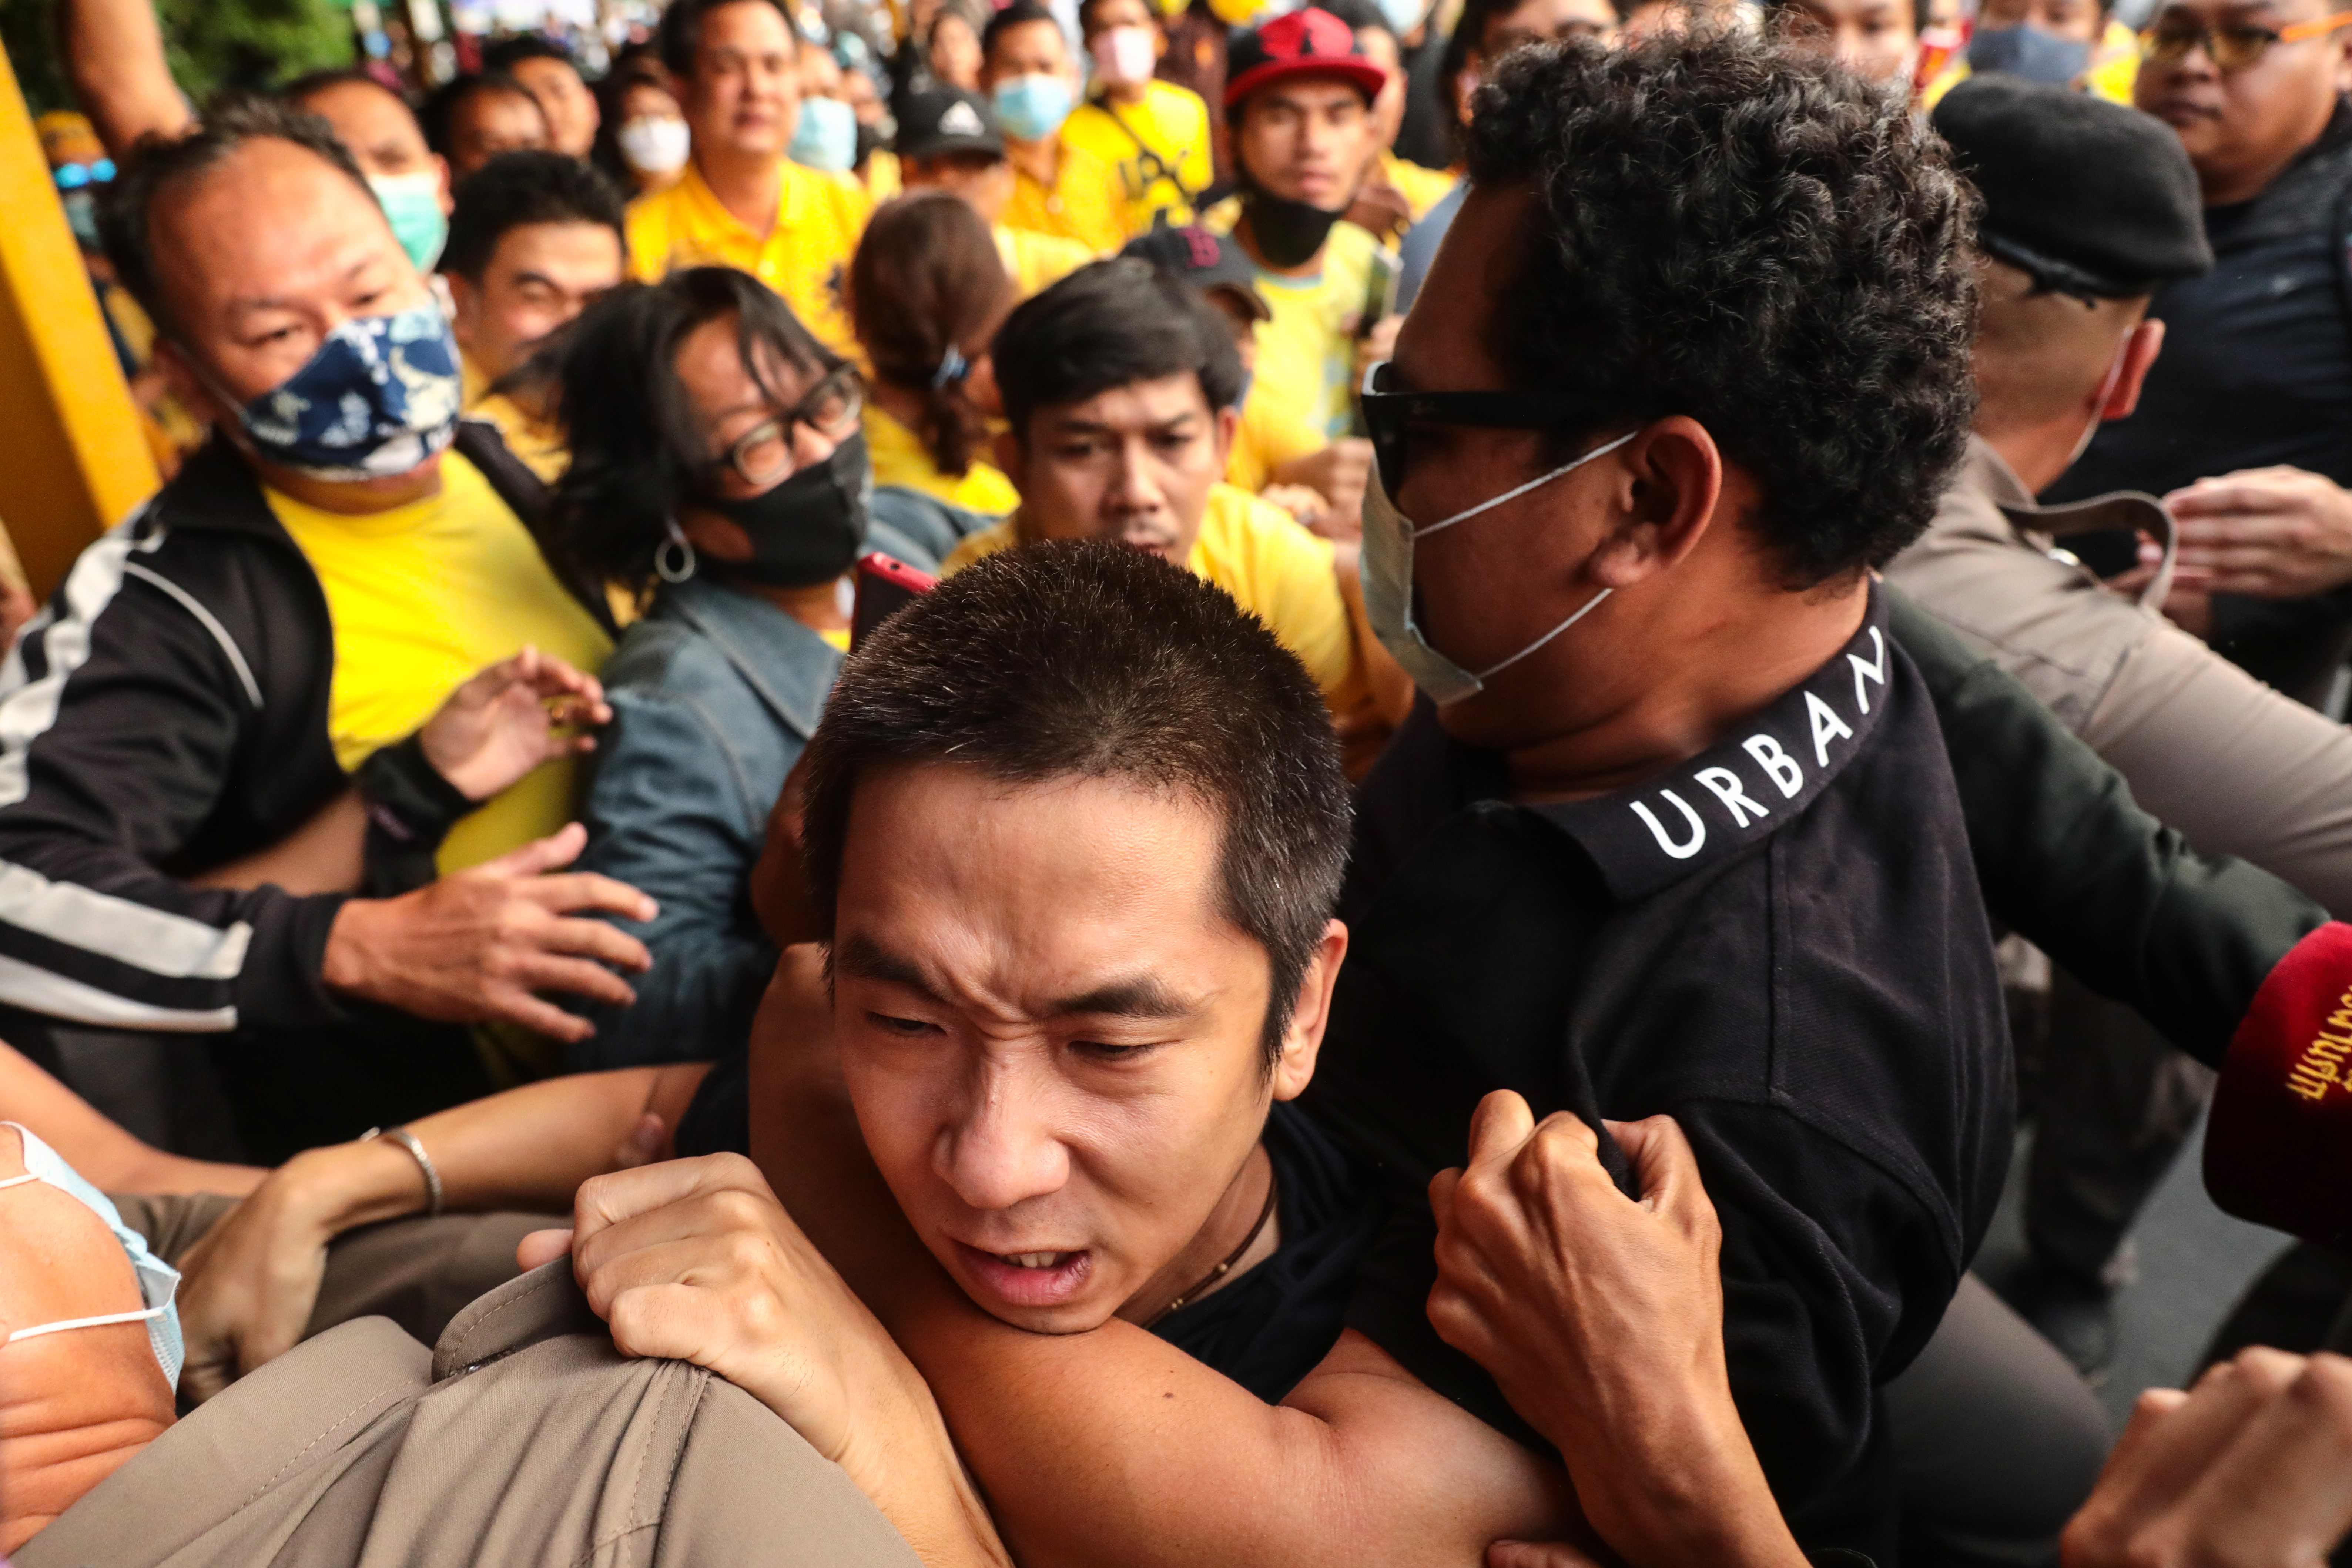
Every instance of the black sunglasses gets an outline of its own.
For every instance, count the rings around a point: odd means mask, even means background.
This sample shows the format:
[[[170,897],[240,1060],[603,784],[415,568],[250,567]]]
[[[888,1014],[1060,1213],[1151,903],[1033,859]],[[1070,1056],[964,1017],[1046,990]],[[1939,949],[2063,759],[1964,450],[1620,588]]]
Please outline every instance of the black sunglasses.
[[[1446,425],[1495,429],[1532,430],[1565,429],[1599,423],[1599,416],[1588,399],[1561,394],[1497,390],[1407,392],[1383,389],[1390,363],[1383,360],[1367,368],[1360,394],[1365,428],[1371,442],[1382,485],[1392,498],[1402,487],[1405,475],[1409,432],[1414,425]]]

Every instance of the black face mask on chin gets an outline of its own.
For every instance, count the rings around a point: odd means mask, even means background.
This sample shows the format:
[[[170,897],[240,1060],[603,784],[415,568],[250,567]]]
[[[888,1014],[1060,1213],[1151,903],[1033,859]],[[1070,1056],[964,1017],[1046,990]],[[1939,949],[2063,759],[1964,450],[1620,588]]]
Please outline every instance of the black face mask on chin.
[[[744,561],[722,561],[706,555],[703,570],[723,578],[782,588],[811,587],[835,581],[848,572],[866,547],[872,479],[863,433],[852,433],[825,460],[799,471],[759,495],[746,499],[702,501],[701,506],[735,522],[750,539],[753,553]]]
[[[1265,264],[1280,270],[1305,265],[1318,254],[1346,209],[1330,211],[1273,195],[1244,172],[1240,174],[1241,200],[1253,247]]]

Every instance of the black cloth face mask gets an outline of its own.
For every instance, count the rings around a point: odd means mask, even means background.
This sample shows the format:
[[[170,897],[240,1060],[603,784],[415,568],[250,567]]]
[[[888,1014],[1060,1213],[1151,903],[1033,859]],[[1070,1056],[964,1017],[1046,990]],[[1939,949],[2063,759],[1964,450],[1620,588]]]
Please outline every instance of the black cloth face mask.
[[[699,504],[741,527],[752,547],[751,556],[740,562],[704,557],[704,569],[711,574],[769,586],[789,588],[814,586],[836,580],[848,572],[864,550],[868,530],[872,479],[866,447],[861,432],[852,432],[825,460],[802,469],[757,496],[734,500],[706,500]]]
[[[1345,208],[1330,212],[1306,203],[1276,196],[1244,172],[1240,177],[1242,205],[1248,222],[1250,237],[1262,260],[1272,268],[1286,269],[1304,265],[1320,251],[1332,227],[1344,214]]]

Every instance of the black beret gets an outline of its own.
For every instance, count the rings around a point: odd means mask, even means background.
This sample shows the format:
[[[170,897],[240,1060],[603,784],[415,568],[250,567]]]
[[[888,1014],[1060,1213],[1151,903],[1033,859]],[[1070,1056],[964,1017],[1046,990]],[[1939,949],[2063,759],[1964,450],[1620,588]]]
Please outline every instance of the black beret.
[[[2196,174],[2175,133],[2162,121],[2132,109],[2070,89],[1993,73],[1964,81],[1947,93],[1933,111],[1933,124],[1953,148],[1958,164],[1980,191],[1986,206],[1979,240],[1985,250],[2059,292],[2111,299],[2149,295],[2163,281],[2202,275],[2213,266]]]

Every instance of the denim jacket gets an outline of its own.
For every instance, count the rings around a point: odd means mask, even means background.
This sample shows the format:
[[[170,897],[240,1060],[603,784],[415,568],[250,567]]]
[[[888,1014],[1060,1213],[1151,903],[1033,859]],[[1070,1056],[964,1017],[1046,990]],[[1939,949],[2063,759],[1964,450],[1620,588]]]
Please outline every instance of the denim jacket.
[[[583,814],[592,837],[579,867],[625,881],[656,900],[660,911],[650,923],[615,921],[646,942],[654,967],[629,979],[638,998],[630,1008],[583,1007],[598,1032],[569,1051],[574,1071],[709,1058],[740,1048],[778,956],[748,902],[748,878],[763,845],[770,809],[815,727],[844,657],[816,633],[760,598],[698,579],[663,586],[646,616],[627,629],[602,674],[614,718],[602,735]]]

